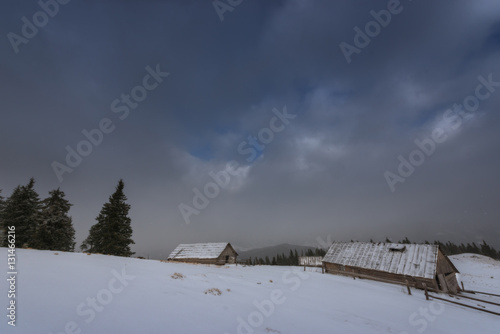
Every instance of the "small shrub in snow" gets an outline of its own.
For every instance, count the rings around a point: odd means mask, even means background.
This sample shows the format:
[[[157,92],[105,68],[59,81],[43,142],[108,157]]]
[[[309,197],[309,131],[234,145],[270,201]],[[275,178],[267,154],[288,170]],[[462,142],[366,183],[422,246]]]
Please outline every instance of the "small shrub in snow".
[[[217,288],[212,288],[207,290],[203,293],[207,294],[211,294],[215,296],[221,295],[223,293]]]
[[[172,273],[171,278],[176,279],[182,279],[186,277],[183,274],[179,273],[178,274],[177,272],[173,274]]]

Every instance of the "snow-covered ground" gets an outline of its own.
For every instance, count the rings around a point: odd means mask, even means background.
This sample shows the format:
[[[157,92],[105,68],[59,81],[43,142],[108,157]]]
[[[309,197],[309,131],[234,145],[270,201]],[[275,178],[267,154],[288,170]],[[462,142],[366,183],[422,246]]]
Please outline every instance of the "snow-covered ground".
[[[464,283],[464,288],[467,290],[474,290],[499,294],[500,288],[500,261],[498,261],[488,257],[476,254],[470,254],[463,254],[450,256],[450,258],[457,268],[460,273],[460,278]]]
[[[302,268],[290,267],[258,266],[254,267],[193,265],[107,256],[32,250],[17,250],[16,315],[16,327],[9,326],[6,306],[0,325],[0,333],[38,334],[81,333],[97,334],[156,333],[247,333],[301,333],[394,333],[399,334],[422,333],[500,333],[500,317],[438,301],[426,301],[422,291],[415,289],[410,297],[404,287],[366,280],[353,279],[310,271],[305,273]],[[500,294],[500,262],[476,255],[462,254],[451,259],[460,271],[466,288]],[[7,276],[7,248],[0,248],[1,269]],[[1,305],[8,306],[8,285],[0,284]]]

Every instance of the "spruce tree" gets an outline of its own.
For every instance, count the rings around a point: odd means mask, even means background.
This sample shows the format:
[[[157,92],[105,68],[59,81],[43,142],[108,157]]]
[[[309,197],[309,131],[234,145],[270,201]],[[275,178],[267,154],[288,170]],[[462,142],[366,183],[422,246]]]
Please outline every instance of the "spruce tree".
[[[124,187],[123,180],[120,180],[115,191],[109,198],[109,202],[105,203],[101,211],[96,219],[97,223],[90,228],[89,235],[81,247],[82,251],[93,253],[98,253],[119,256],[129,257],[134,254],[130,249],[130,245],[136,243],[131,239],[132,235],[131,220],[128,216],[130,205],[125,202],[127,199],[123,191]]]
[[[80,247],[82,251],[90,253],[100,253],[98,244],[99,242],[99,237],[101,234],[103,224],[99,222],[98,223],[94,225],[90,228],[88,237],[85,239]]]
[[[75,231],[72,224],[72,218],[67,215],[72,205],[65,198],[65,193],[58,188],[49,192],[50,196],[42,201],[41,216],[41,221],[37,228],[33,239],[32,246],[37,249],[52,250],[66,251],[73,252],[75,243],[74,241],[75,235]]]
[[[4,243],[4,238],[6,237],[7,233],[8,232],[4,230],[3,216],[3,212],[5,204],[5,202],[3,196],[1,196],[1,192],[2,190],[0,188],[0,245],[3,245]]]
[[[40,208],[41,206],[39,196],[34,189],[35,180],[31,178],[29,183],[25,186],[17,186],[10,197],[5,201],[2,218],[4,234],[8,226],[15,226],[16,236],[16,247],[31,247],[31,243],[36,229],[40,221]],[[3,241],[3,247],[7,246],[5,237]]]

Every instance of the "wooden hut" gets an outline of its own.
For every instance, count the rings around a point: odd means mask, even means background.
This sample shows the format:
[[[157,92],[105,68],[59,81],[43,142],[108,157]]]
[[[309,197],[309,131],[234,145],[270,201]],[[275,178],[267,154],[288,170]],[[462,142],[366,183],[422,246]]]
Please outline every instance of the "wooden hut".
[[[238,254],[231,245],[230,243],[197,243],[195,244],[181,244],[177,246],[173,252],[169,255],[168,260],[173,261],[206,264],[215,264],[219,265],[236,263],[236,261]]]
[[[311,267],[322,267],[322,263],[323,257],[319,256],[299,256],[298,261],[300,266]]]
[[[460,289],[456,277],[458,271],[451,261],[440,251],[438,245],[424,244],[365,243],[361,242],[334,242],[323,259],[323,270],[328,273],[345,275],[382,281],[391,283],[406,284],[418,288],[424,288],[424,284],[430,289],[438,291],[455,293]]]

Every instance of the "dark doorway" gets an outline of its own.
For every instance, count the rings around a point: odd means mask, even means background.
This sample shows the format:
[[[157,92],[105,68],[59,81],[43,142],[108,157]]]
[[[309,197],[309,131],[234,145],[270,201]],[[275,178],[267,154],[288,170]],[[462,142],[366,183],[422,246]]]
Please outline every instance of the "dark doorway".
[[[229,256],[227,256],[229,255],[225,256],[225,263],[228,263],[229,261]]]

